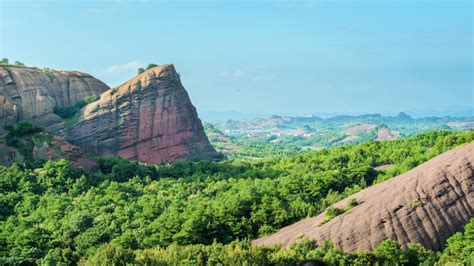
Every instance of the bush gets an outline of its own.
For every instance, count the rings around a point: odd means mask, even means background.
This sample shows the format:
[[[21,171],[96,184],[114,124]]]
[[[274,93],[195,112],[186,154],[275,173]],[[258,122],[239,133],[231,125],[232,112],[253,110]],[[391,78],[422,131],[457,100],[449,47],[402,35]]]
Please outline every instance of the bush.
[[[21,121],[14,125],[6,125],[5,124],[4,129],[8,131],[7,138],[19,137],[18,138],[30,135],[41,132],[43,128],[33,125],[31,122],[27,121]]]
[[[335,217],[339,215],[344,213],[345,211],[346,210],[335,207],[332,206],[327,208],[325,215],[323,219],[319,225],[322,225],[326,223]]]
[[[146,70],[148,70],[157,66],[159,65],[151,63],[147,66]]]
[[[84,99],[84,100],[87,104],[90,103],[94,102],[100,99],[100,95],[96,94],[88,96],[87,95]]]
[[[32,151],[34,147],[33,139],[25,137],[30,137],[37,133],[42,132],[42,128],[34,125],[28,121],[21,121],[14,125],[5,125],[4,128],[8,133],[4,138],[5,144],[10,147],[16,148],[19,152],[24,158],[26,160],[32,160]]]
[[[54,113],[64,119],[70,119],[74,117],[83,107],[92,102],[94,102],[100,99],[100,95],[94,94],[95,95],[86,96],[84,99],[77,102],[73,105],[68,107],[65,107],[55,106],[53,110]]]

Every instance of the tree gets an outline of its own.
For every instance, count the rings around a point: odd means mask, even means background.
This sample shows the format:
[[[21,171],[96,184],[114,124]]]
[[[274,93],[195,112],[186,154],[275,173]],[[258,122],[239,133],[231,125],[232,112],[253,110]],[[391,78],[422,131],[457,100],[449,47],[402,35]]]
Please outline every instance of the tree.
[[[148,70],[157,66],[159,65],[151,63],[147,66],[146,70],[147,69]]]
[[[19,66],[25,66],[22,62],[18,61],[16,61],[15,60],[14,65]]]
[[[375,253],[378,258],[383,261],[388,261],[392,264],[395,265],[400,264],[401,250],[399,244],[392,240],[388,239],[383,241],[379,244],[375,250]]]
[[[138,74],[140,74],[144,72],[146,70],[143,68],[138,68]]]

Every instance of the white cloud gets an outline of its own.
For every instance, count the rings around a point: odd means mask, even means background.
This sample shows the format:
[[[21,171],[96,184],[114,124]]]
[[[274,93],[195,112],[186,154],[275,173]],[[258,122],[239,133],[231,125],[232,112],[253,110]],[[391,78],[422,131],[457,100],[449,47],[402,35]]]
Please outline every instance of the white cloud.
[[[112,65],[107,68],[105,72],[108,74],[119,74],[132,71],[136,71],[138,68],[143,67],[143,63],[142,63],[138,61],[132,61],[124,64]]]

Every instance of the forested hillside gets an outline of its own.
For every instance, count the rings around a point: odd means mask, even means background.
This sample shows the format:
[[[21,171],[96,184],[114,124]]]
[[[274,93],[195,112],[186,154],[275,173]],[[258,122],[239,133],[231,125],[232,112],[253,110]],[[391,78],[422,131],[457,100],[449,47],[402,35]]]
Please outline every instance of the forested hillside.
[[[288,264],[307,258],[316,258],[329,262],[356,262],[363,263],[379,261],[406,263],[460,261],[468,262],[473,249],[473,223],[466,226],[465,233],[459,233],[451,238],[444,253],[436,254],[416,245],[402,251],[394,242],[386,241],[373,252],[345,254],[327,243],[316,248],[315,242],[304,241],[287,251],[278,247],[252,248],[249,244],[250,239],[269,234],[302,218],[317,214],[336,201],[375,183],[383,181],[408,170],[447,150],[474,140],[474,130],[461,132],[438,131],[417,135],[409,139],[386,142],[371,141],[361,144],[303,153],[289,157],[253,161],[229,160],[218,162],[206,161],[194,162],[182,161],[162,166],[149,166],[116,158],[97,158],[99,171],[88,172],[72,167],[66,160],[18,164],[0,168],[0,264],[42,263],[46,265],[84,263],[88,264],[167,263],[187,262],[191,263],[240,264],[245,261],[257,265],[273,263]]]

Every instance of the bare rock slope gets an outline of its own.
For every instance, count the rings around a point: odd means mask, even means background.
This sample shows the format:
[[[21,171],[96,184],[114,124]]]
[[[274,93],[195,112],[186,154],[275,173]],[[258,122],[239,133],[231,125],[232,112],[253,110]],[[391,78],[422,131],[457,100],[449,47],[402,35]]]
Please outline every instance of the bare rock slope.
[[[81,115],[76,125],[67,132],[67,140],[74,144],[98,155],[118,155],[124,158],[157,164],[169,162],[180,159],[189,159],[193,160],[217,157],[218,155],[209,142],[195,108],[192,104],[186,91],[182,85],[178,74],[173,65],[161,65],[148,70],[117,87],[102,93],[99,100],[89,104],[81,110]]]
[[[319,243],[324,240],[330,240],[345,251],[368,250],[375,248],[383,239],[393,239],[404,247],[409,243],[419,243],[428,248],[435,250],[441,249],[449,236],[462,229],[474,213],[474,142],[442,154],[406,173],[389,180],[366,189],[340,202],[336,203],[335,207],[344,208],[351,199],[355,198],[360,204],[344,214],[335,217],[326,223],[321,225],[325,213],[306,219],[284,228],[272,235],[252,241],[254,245],[261,245],[280,244],[288,246],[302,238],[314,239]]]
[[[20,120],[29,120],[50,130],[56,132],[61,131],[63,120],[53,112],[55,106],[62,107],[69,107],[88,96],[101,93],[110,88],[106,84],[93,77],[88,74],[76,71],[66,71],[46,70],[24,67],[0,67],[0,131],[4,130],[2,125],[8,123],[14,123]]]

